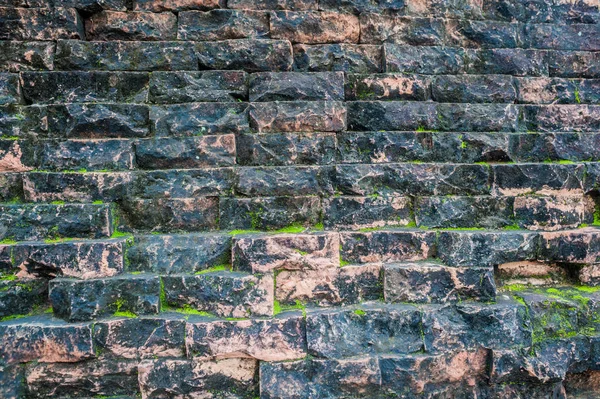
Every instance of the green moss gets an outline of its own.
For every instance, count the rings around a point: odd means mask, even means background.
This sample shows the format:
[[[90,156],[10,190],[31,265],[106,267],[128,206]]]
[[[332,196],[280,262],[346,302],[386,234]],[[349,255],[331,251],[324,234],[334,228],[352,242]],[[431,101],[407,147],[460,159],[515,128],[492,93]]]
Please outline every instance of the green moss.
[[[559,160],[558,163],[561,164],[574,164],[576,163],[570,160]]]
[[[321,222],[318,223],[313,226],[314,231],[315,230],[323,231],[324,229],[324,224]]]
[[[0,275],[0,281],[13,281],[17,280],[17,276],[14,274],[7,274],[5,275]]]
[[[17,242],[16,240],[8,238],[5,239],[1,240],[0,239],[0,244],[16,244]]]
[[[102,200],[95,200],[97,201],[93,201],[92,204],[96,205],[100,205],[104,203],[103,202]]]
[[[211,317],[215,318],[217,317],[213,314],[205,311],[200,311],[194,308],[187,304],[183,305],[183,307],[179,308],[175,308],[169,309],[175,312],[184,314],[189,315],[197,315],[205,317]]]
[[[273,231],[273,233],[300,233],[306,230],[307,229],[303,226],[299,224],[292,224],[292,225],[276,230]]]
[[[358,315],[359,316],[363,316],[367,313],[364,310],[360,309],[356,309],[355,311],[354,309],[354,314]]]
[[[600,287],[584,286],[575,286],[574,288],[580,291],[588,293],[594,293],[600,291]]]
[[[363,232],[366,232],[377,231],[382,229],[382,227],[370,227],[368,228],[362,228],[357,231]]]
[[[340,260],[340,267],[343,267],[351,264],[352,263],[344,260]]]
[[[220,264],[222,265],[217,265],[204,270],[199,271],[194,274],[199,275],[200,275],[218,271],[227,271],[231,270],[231,265],[227,264]]]
[[[504,230],[520,230],[520,226],[519,228],[518,224],[514,223],[514,224],[503,227]]]
[[[256,230],[246,230],[236,229],[238,230],[233,230],[228,233],[233,236],[237,235],[253,233],[260,233],[260,231]]]
[[[114,314],[115,317],[124,317],[131,318],[135,318],[138,316],[134,313],[129,311],[116,311]]]
[[[56,205],[64,205],[65,203],[65,201],[60,200],[58,201],[52,201],[51,204]]]
[[[164,282],[162,278],[160,280],[160,286],[159,305],[159,310],[162,311],[169,309],[166,298],[166,294],[164,286]]]
[[[301,302],[297,299],[294,304],[281,304],[278,300],[277,302],[275,299],[273,308],[274,310],[274,315],[276,315],[282,312],[287,311],[298,310],[302,311],[303,317],[306,317],[306,305]]]
[[[305,256],[309,253],[305,251],[303,251],[296,249],[295,251],[300,254],[300,255]]]
[[[576,84],[575,87],[574,94],[576,103],[580,104],[581,102],[579,87]]]

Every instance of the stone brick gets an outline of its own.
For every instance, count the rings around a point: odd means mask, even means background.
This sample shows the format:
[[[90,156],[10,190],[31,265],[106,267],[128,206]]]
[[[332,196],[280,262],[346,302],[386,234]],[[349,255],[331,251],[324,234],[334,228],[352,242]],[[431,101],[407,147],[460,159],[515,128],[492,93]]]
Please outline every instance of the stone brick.
[[[209,272],[191,276],[185,275],[174,275],[162,277],[162,281],[164,293],[164,305],[179,308],[190,308],[214,314],[220,317],[241,318],[252,316],[273,316],[273,297],[274,287],[272,275],[255,275],[238,272],[221,271]]]
[[[360,31],[359,21],[357,17],[351,14],[322,11],[318,12],[314,11],[300,12],[277,11],[270,14],[270,28],[271,36],[275,39],[282,39],[291,41],[292,43],[315,44],[338,43],[358,43]]]
[[[222,41],[215,41],[196,43],[195,48],[198,64],[201,69],[237,69],[249,72],[272,71],[289,71],[292,66],[292,48],[289,42],[281,40],[276,40],[238,39],[240,40]]]
[[[316,72],[333,71],[339,71],[353,73],[373,73],[382,72],[383,55],[381,46],[373,45],[337,44],[309,45],[298,44],[293,46],[294,60],[294,69],[300,71]]]
[[[138,361],[128,360],[111,360],[95,360],[72,364],[48,363],[35,363],[28,365],[25,374],[25,382],[28,394],[41,398],[62,397],[73,395],[81,397],[135,395],[139,392],[137,370]]]
[[[286,132],[313,131],[341,131],[346,129],[346,109],[343,103],[331,101],[313,102],[303,102],[272,102],[256,104],[251,104],[249,114],[250,124],[253,129],[259,132],[275,132],[279,131]]]
[[[233,358],[214,361],[206,360],[193,360],[171,359],[148,360],[141,363],[138,368],[141,393],[147,397],[160,397],[165,392],[182,397],[192,397],[209,393],[209,395],[227,395],[231,397],[247,398],[254,394],[256,390],[255,376],[257,372],[257,363],[254,359]]]
[[[372,13],[360,14],[360,21],[361,33],[360,42],[367,44],[392,43],[415,46],[434,46],[443,45],[445,37],[445,26],[442,19],[424,18],[412,18],[401,16],[388,16]]]
[[[130,270],[163,274],[192,273],[230,262],[231,258],[231,236],[222,234],[191,233],[189,234],[157,235],[136,235],[134,245],[128,248],[127,255]]]
[[[104,10],[127,11],[127,5],[126,0],[104,0],[106,1],[98,0],[24,0],[26,1],[17,0],[19,2],[26,3],[28,7],[38,7],[43,8],[63,6],[64,7],[70,7],[74,8],[84,17]],[[9,2],[14,0],[8,0]]]
[[[187,71],[185,72],[155,72],[150,75],[149,101],[153,103],[176,103],[199,102],[232,102],[247,99],[248,95],[248,90],[246,85],[247,75],[245,72],[237,71],[205,71],[199,72]]]
[[[235,138],[233,134],[226,135],[194,137],[184,138],[161,138],[137,141],[135,145],[136,163],[140,168],[149,169],[194,168],[228,166],[232,166],[235,162]]]
[[[429,90],[430,81],[426,76],[399,74],[389,73],[391,74],[350,74],[347,76],[346,89],[346,100],[393,100],[424,101],[430,98]]]
[[[47,125],[46,127],[47,115],[46,108],[37,106],[25,106],[10,104],[8,105],[0,105],[0,135],[9,139],[20,138],[27,138],[35,136],[43,136],[47,135]]]
[[[446,31],[446,44],[452,46],[468,48],[516,48],[521,46],[521,26],[518,24],[502,22],[469,20],[461,19],[452,19],[447,21],[445,25]]]
[[[166,198],[144,199],[134,199],[123,201],[121,205],[121,209],[124,215],[118,227],[124,230],[162,232],[193,231],[203,231],[216,229],[218,225],[219,209],[219,199],[215,197],[197,197],[193,198]]]
[[[0,200],[3,202],[18,201],[23,200],[24,196],[23,191],[23,184],[22,177],[21,173],[11,173],[5,172],[0,175]]]
[[[492,165],[494,177],[493,194],[500,195],[516,196],[524,194],[534,193],[544,195],[573,195],[582,194],[583,188],[584,168],[582,164],[512,164],[508,165]]]
[[[248,130],[248,121],[247,104],[239,103],[197,103],[157,106],[150,107],[150,117],[153,126],[153,130],[157,136],[188,136],[212,134],[233,133],[240,133]]]
[[[54,43],[50,42],[22,41],[0,41],[0,69],[5,71],[16,72],[31,70],[49,70],[53,68],[54,60]]]
[[[24,175],[23,186],[25,200],[33,202],[44,202],[59,201],[76,202],[111,201],[124,198],[132,179],[131,173],[121,172],[106,173],[102,172],[78,173],[59,173],[31,172]]]
[[[1,345],[0,354],[0,363],[6,365],[36,361],[50,363],[78,362],[95,357],[91,341],[92,329],[91,324],[71,324],[44,316],[36,316],[0,323],[0,341]]]
[[[441,16],[449,18],[466,19],[483,19],[482,8],[482,4],[475,0],[469,0],[456,2],[452,1],[438,0],[407,0],[405,12],[410,15],[419,15],[417,16],[430,15]]]
[[[597,263],[600,259],[600,242],[598,238],[600,231],[594,228],[583,228],[585,229],[570,230],[551,232],[540,232],[541,238],[540,257],[545,260],[556,262],[571,263]]]
[[[376,263],[369,264],[348,266],[332,269],[284,270],[277,273],[275,289],[275,299],[285,305],[314,304],[318,306],[331,306],[361,303],[365,301],[381,299],[383,294],[380,275],[381,265]]]
[[[160,0],[136,0],[134,6],[134,11],[149,11],[153,12],[174,11],[199,10],[206,11],[217,8],[222,8],[224,5],[224,1],[220,0],[181,0],[165,2]]]
[[[235,192],[242,195],[254,197],[261,196],[291,196],[324,195],[333,193],[333,176],[334,168],[325,166],[321,167],[317,166],[292,166],[288,167],[251,167],[237,168],[236,175]]]
[[[73,238],[77,237],[86,238],[94,238],[109,237],[112,233],[110,206],[105,204],[64,204],[59,205],[47,204],[9,204],[0,206],[0,239],[12,239],[17,241],[50,239],[61,237]]]
[[[481,50],[470,54],[469,63],[466,69],[468,73],[475,74],[500,74],[518,76],[543,76],[548,74],[548,66],[547,53],[544,51],[525,49],[489,49]]]
[[[568,78],[600,78],[600,53],[596,52],[591,52],[557,51],[553,51],[548,54],[549,72],[549,76],[554,76]]]
[[[448,196],[444,197],[420,197],[415,200],[414,214],[417,226],[431,228],[461,228],[478,227],[495,229],[513,225],[513,204],[516,199],[509,197],[467,196]]]
[[[423,263],[407,263],[389,264],[384,266],[384,294],[387,302],[439,303],[452,302],[459,302],[466,299],[484,301],[495,300],[496,289],[492,270],[488,268],[464,268],[448,267],[432,262]]]
[[[48,131],[50,136],[57,138],[121,138],[144,137],[149,135],[149,111],[147,106],[134,104],[109,104],[89,103],[85,104],[67,103],[66,104],[52,105],[48,106]]]
[[[22,243],[12,246],[11,260],[14,268],[20,268],[19,275],[25,277],[37,277],[52,278],[61,276],[86,279],[111,276],[121,273],[123,269],[123,256],[125,240],[121,239],[112,239],[108,240],[86,241],[69,241],[53,243],[36,242]]]
[[[526,125],[528,130],[534,131],[583,132],[595,131],[600,129],[600,106],[594,105],[584,105],[574,104],[572,105],[531,105],[525,106],[524,112]]]
[[[324,200],[324,224],[326,228],[334,228],[355,230],[363,228],[372,228],[398,226],[404,226],[409,225],[412,221],[412,206],[410,198],[406,197],[382,197],[378,196],[370,197],[361,197],[339,196]]]
[[[275,73],[265,72],[250,75],[249,83],[250,101],[316,101],[320,100],[329,101],[344,101],[344,74],[339,72],[333,73],[326,72],[308,73],[287,72],[283,73]]]
[[[540,246],[538,233],[508,230],[510,231],[443,231],[439,233],[438,242],[438,255],[442,262],[448,266],[483,267],[490,267],[506,263],[527,260],[536,260]]]
[[[118,316],[120,312],[131,314],[155,314],[159,312],[160,280],[158,276],[143,275],[130,275],[116,276],[111,278],[83,280],[67,279],[58,278],[51,281],[49,295],[53,310],[55,315],[70,322],[91,320],[112,315]]]
[[[515,101],[516,97],[516,91],[511,77],[499,75],[469,75],[455,76],[450,75],[446,76],[438,76],[433,79],[431,84],[432,92],[432,97],[436,102],[461,103],[511,103]]]
[[[429,231],[394,230],[377,230],[379,231],[359,232],[340,232],[340,238],[341,242],[340,255],[343,262],[358,263],[383,262],[406,261],[417,261],[426,259],[433,256],[435,252],[435,232]]]
[[[311,234],[289,234],[236,236],[233,241],[232,256],[234,269],[256,273],[266,273],[278,270],[319,270],[339,267],[339,235],[335,233],[313,233]]]
[[[282,229],[292,225],[313,226],[319,223],[321,210],[321,206],[319,198],[315,196],[289,197],[242,198],[221,197],[219,207],[220,212],[219,223],[220,228],[225,230],[248,229],[271,230]]]
[[[430,74],[461,74],[466,72],[469,65],[469,57],[472,57],[472,51],[459,48],[432,46],[407,46],[399,44],[386,44],[384,46],[384,68],[385,72],[396,72]]]
[[[78,39],[85,39],[82,23],[75,9],[59,7],[53,8],[24,8],[0,7],[0,40],[22,40],[26,41],[35,40]]]
[[[488,169],[483,165],[447,164],[399,164],[376,164],[338,165],[336,169],[336,189],[344,194],[365,196],[370,195],[485,195],[490,192],[490,174]]]
[[[162,13],[122,12],[107,11],[103,11],[95,14],[85,21],[86,36],[88,40],[151,40],[155,41],[164,40],[174,40],[176,37],[177,21],[177,17],[170,12]]]
[[[554,2],[553,7],[553,14],[554,20],[558,22],[575,23],[598,23],[600,16],[599,5],[593,1],[585,0],[572,1],[566,0],[559,0]]]
[[[523,28],[523,42],[525,47],[544,49],[566,50],[587,51],[596,51],[600,50],[600,30],[597,24],[572,24],[566,25],[544,24],[526,24]]]
[[[38,162],[36,152],[37,148],[32,142],[23,140],[4,140],[0,139],[0,172],[23,172],[32,170],[37,166]]]
[[[394,15],[405,11],[406,3],[404,0],[398,0],[386,1],[378,0],[374,1],[362,0],[323,0],[319,2],[319,9],[330,11],[341,11],[339,10],[350,12],[356,14],[360,14],[369,12],[374,13],[380,13],[386,15]]]
[[[131,142],[127,140],[111,139],[106,140],[45,140],[41,143],[38,153],[37,167],[41,170],[61,171],[74,170],[98,171],[119,170],[128,170],[134,168],[134,153]]]
[[[68,102],[72,103],[81,102],[126,102],[145,103],[148,95],[148,74],[124,72],[119,73],[103,72],[24,72],[20,74],[24,98],[30,103],[50,104]]]
[[[188,319],[186,326],[186,345],[188,356],[197,359],[220,359],[232,357],[252,358],[264,361],[277,361],[298,359],[306,356],[305,321],[300,313],[286,313],[271,319],[215,320],[197,317]]]
[[[552,2],[544,0],[530,3],[526,3],[516,0],[492,0],[482,6],[484,16],[488,18],[513,22],[517,21],[535,23],[541,23],[552,22],[553,16],[551,6]]]
[[[308,348],[309,354],[319,357],[330,358],[340,358],[365,355],[418,352],[424,347],[421,335],[421,315],[418,308],[408,305],[378,305],[366,304],[359,307],[312,311],[307,314],[306,323]]]
[[[566,228],[577,228],[580,224],[593,223],[594,203],[589,197],[516,197],[514,202],[515,216],[520,227],[532,230],[558,230]]]
[[[303,165],[325,165],[334,163],[336,156],[336,136],[334,132],[280,133],[244,133],[236,136],[236,163],[245,166],[280,166]]]
[[[286,10],[295,11],[316,10],[318,7],[316,0],[228,0],[227,5],[228,8],[239,9],[273,10]]]
[[[205,168],[198,169],[161,170],[142,172],[136,174],[133,180],[131,190],[131,196],[144,199],[167,198],[184,198],[207,197],[230,194],[233,188],[234,171],[233,168]]]
[[[19,83],[18,74],[0,73],[0,105],[13,104],[17,104],[22,103],[22,99],[21,90]]]
[[[0,394],[7,398],[15,398],[20,397],[25,395],[24,372],[24,368],[20,365],[16,365],[11,367],[4,367],[0,373]]]
[[[43,279],[18,279],[9,274],[1,275],[6,280],[0,281],[0,318],[2,319],[36,313],[46,305],[47,291],[47,281]],[[6,245],[4,248],[9,249]]]
[[[56,54],[54,58],[55,70],[83,70],[128,71],[161,71],[194,70],[199,67],[192,43],[178,42],[146,42],[106,41],[89,42],[70,40],[58,40],[56,46]],[[128,57],[122,57],[121,54],[128,54]]]
[[[561,103],[572,103],[576,102],[575,95],[577,88],[576,84],[572,81],[566,79],[542,77],[536,78],[527,77],[515,79],[517,91],[517,98],[520,103],[542,104]]]
[[[556,161],[566,160],[568,161],[597,160],[600,155],[597,151],[597,147],[596,142],[600,137],[592,133],[575,133],[571,132],[567,133],[536,133],[530,132],[510,136],[509,147],[510,158],[517,162],[533,162]]]
[[[268,13],[262,11],[232,10],[212,10],[207,12],[193,11],[184,11],[179,13],[178,18],[178,29],[177,38],[181,40],[213,41],[218,40],[243,39],[264,38],[269,36],[269,17]],[[276,38],[272,34],[271,37]]]
[[[94,323],[93,340],[97,355],[103,358],[114,357],[132,359],[166,357],[185,357],[184,336],[185,320],[177,315],[157,317],[121,318],[113,318]]]
[[[374,357],[359,357],[348,359],[318,359],[310,358],[293,362],[260,362],[260,392],[268,398],[286,398],[290,397],[305,398],[347,397],[351,396],[357,398],[369,398],[379,391],[381,383],[381,374],[378,359]],[[281,384],[281,381],[286,381],[286,384]]]

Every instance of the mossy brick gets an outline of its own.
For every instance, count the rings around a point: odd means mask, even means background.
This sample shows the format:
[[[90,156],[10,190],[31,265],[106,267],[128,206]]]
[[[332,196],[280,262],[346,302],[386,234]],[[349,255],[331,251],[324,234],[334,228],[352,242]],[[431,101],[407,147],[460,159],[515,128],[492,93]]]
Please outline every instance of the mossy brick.
[[[435,232],[421,230],[383,229],[381,230],[359,232],[345,231],[340,233],[341,247],[340,246],[341,258],[344,262],[357,263],[388,262],[401,261],[415,261],[424,260],[434,255],[436,244]]]
[[[412,225],[414,223],[412,209],[412,202],[409,197],[397,196],[384,196],[375,195],[367,197],[359,196],[337,196],[323,200],[324,218],[323,223],[326,228],[345,229],[351,230],[388,227],[398,226],[399,227]]]
[[[334,190],[333,182],[334,170],[333,166],[288,166],[284,167],[249,167],[237,168],[235,172],[235,178],[234,189],[236,193],[244,196],[253,197],[290,196],[322,195],[333,194]]]
[[[238,39],[257,39],[270,37],[269,32],[269,13],[264,11],[244,10],[235,10],[216,9],[205,12],[195,11],[183,11],[178,14],[178,24],[177,37],[179,40],[202,41],[212,41]]]
[[[16,276],[8,274],[1,277],[10,279],[0,280],[0,319],[23,316],[37,311],[46,304],[47,292],[47,281],[43,279],[17,279]]]

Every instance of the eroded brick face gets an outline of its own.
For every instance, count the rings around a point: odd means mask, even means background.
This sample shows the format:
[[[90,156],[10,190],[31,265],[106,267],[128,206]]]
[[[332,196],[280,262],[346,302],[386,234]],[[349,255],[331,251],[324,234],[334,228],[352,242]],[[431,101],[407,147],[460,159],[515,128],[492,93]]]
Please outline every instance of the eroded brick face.
[[[467,398],[600,398],[600,58],[600,2],[591,0],[0,0],[0,398],[244,399]]]

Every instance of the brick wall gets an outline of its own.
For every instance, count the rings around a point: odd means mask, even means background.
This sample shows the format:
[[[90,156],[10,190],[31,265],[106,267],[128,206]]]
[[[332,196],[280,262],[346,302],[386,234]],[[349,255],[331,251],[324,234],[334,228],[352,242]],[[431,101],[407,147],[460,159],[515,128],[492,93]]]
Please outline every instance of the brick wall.
[[[0,398],[319,398],[594,398],[600,395],[600,272],[600,60],[600,3],[595,0],[0,0]]]

